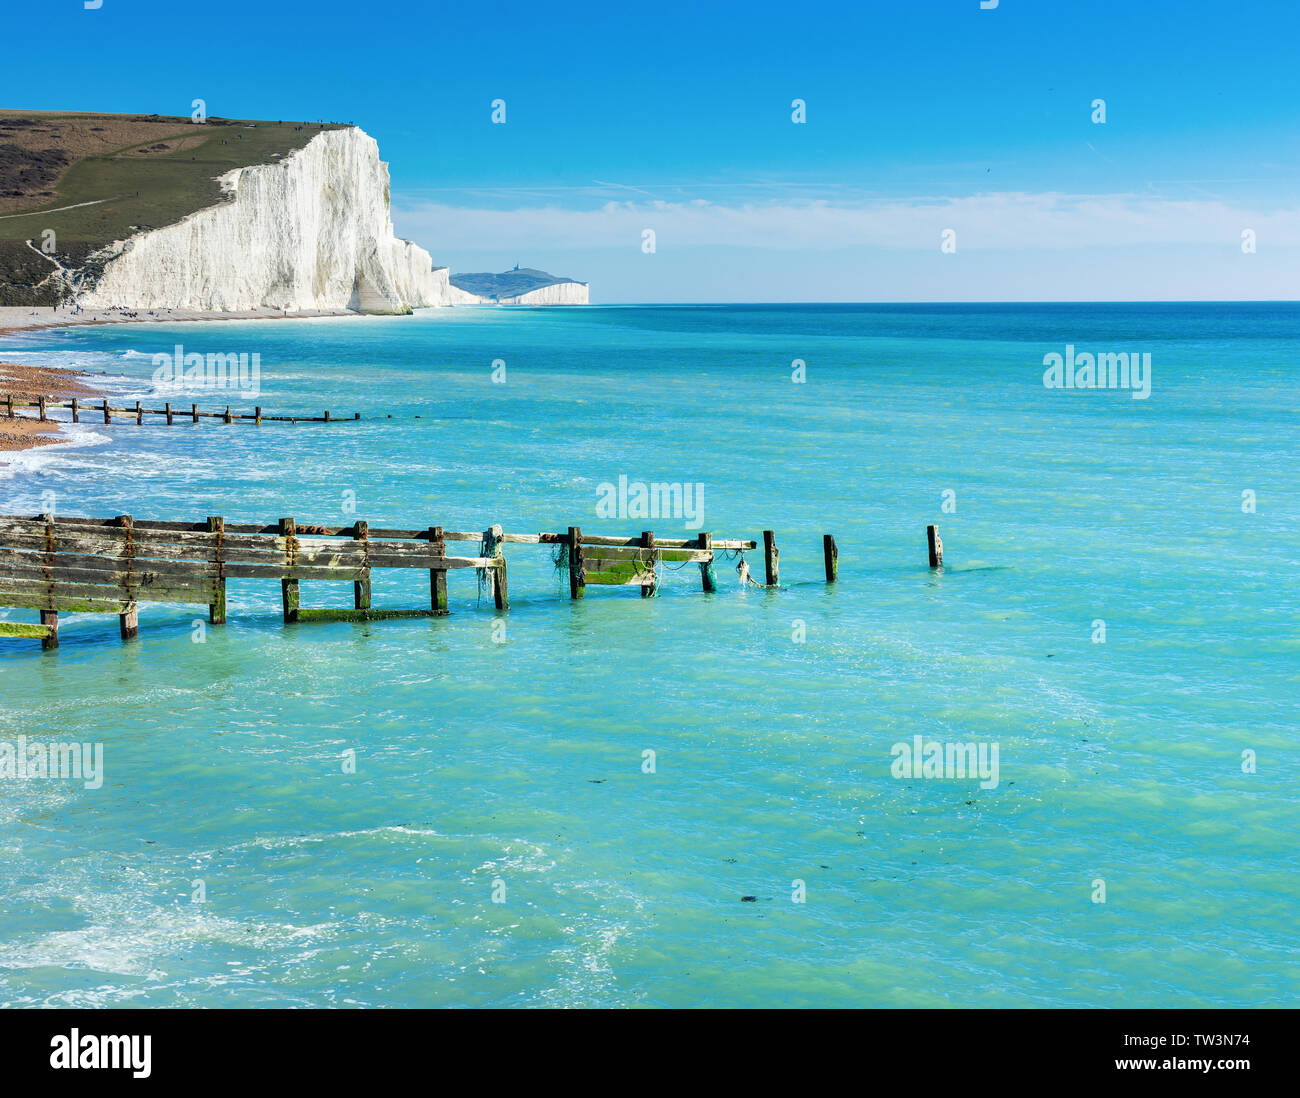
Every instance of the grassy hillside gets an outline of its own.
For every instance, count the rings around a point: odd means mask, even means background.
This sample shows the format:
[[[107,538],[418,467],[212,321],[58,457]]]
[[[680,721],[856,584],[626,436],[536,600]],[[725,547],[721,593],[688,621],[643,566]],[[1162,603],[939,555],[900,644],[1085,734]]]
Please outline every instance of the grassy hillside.
[[[185,117],[15,111],[0,111],[0,305],[55,304],[58,296],[52,286],[38,286],[55,265],[24,242],[31,240],[39,250],[46,229],[55,231],[55,255],[64,266],[81,267],[97,248],[143,229],[162,227],[223,199],[216,178],[233,168],[275,161],[305,146],[316,134],[339,124],[218,119],[196,124]]]

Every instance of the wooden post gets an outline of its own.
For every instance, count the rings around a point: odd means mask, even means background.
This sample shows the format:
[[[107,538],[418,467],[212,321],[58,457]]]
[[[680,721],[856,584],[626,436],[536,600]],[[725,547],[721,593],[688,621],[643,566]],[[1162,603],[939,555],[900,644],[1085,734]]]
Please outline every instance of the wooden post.
[[[775,542],[774,532],[766,529],[763,533],[765,559],[766,585],[770,587],[779,586],[779,550]]]
[[[447,570],[443,569],[430,569],[430,603],[432,613],[436,616],[447,615],[448,609]],[[435,554],[440,557],[445,555],[445,543],[443,539],[443,528],[439,526],[429,528],[428,537]]]
[[[260,426],[262,421],[262,410],[261,406],[255,406],[255,425]]]
[[[568,527],[569,560],[569,575],[571,599],[575,600],[585,598],[585,579],[583,571],[583,553],[580,527]]]
[[[295,578],[282,578],[282,596],[283,616],[285,624],[297,622],[300,606],[299,580]],[[287,566],[291,569],[296,568],[297,545],[295,520],[291,517],[279,519],[279,534],[286,538],[286,554]]]
[[[8,418],[12,419],[15,417],[14,408],[14,401],[13,394],[7,394],[6,398]]]
[[[191,408],[192,422],[196,424],[199,422],[199,414],[197,404],[192,404]]]
[[[47,418],[46,413],[46,397],[43,395],[38,395],[38,416],[40,422],[45,422]]]
[[[59,647],[58,630],[58,611],[42,609],[40,613],[40,624],[49,630],[48,634],[42,638],[42,650],[48,650],[55,649]]]
[[[103,418],[105,425],[111,424],[111,415],[108,401],[105,399],[102,404]]]
[[[79,423],[79,405],[78,400],[75,396],[71,401],[72,423]]]
[[[133,594],[134,580],[134,562],[135,550],[133,532],[133,521],[130,515],[121,515],[116,518],[117,525],[126,529],[126,551],[123,558],[127,575],[124,583],[129,595]],[[120,632],[123,641],[134,639],[138,634],[138,608],[133,600],[128,603],[126,610],[119,614]]]
[[[366,555],[366,579],[354,581],[354,608],[360,610],[367,610],[371,608],[371,595],[372,591],[368,560],[369,556],[367,547]],[[354,527],[354,539],[360,540],[364,543],[368,541],[368,523],[364,521],[357,521]],[[260,423],[260,407],[258,413]]]
[[[226,582],[223,559],[224,539],[224,518],[217,516],[209,516],[207,520],[208,528],[214,535],[214,559],[216,575],[215,590],[215,601],[209,605],[209,619],[211,624],[226,624]]]
[[[642,536],[642,545],[649,550],[650,562],[653,571],[655,566],[654,550],[655,540],[653,531],[643,531]],[[640,588],[641,598],[653,597],[655,593],[657,582],[657,570],[655,573],[656,584],[648,587],[642,583]]]
[[[329,423],[330,421],[330,412],[327,410],[325,410],[324,415],[324,422]]]
[[[229,405],[227,405],[225,410],[224,419],[224,424],[231,424],[233,421]]]
[[[355,412],[357,413],[354,413],[354,420],[358,421],[362,418],[359,412]]]
[[[826,583],[833,583],[838,581],[838,550],[834,537],[827,533],[824,537],[824,552]]]
[[[173,410],[170,402],[166,402],[165,407],[166,425],[170,426],[173,425]]]
[[[142,425],[142,411],[141,402],[137,400],[135,405],[136,421],[136,426]]]
[[[700,568],[702,584],[702,590],[706,593],[712,593],[717,591],[717,579],[712,558],[700,562]],[[712,545],[711,534],[702,532],[699,536],[699,549],[712,552]]]
[[[928,525],[927,530],[929,553],[929,565],[932,569],[941,567],[943,563],[943,545],[936,525]]]
[[[499,562],[499,565],[488,569],[488,577],[492,587],[495,606],[498,610],[508,610],[508,596],[507,579],[504,554],[502,548],[503,531],[501,525],[494,525],[484,532],[484,555]]]

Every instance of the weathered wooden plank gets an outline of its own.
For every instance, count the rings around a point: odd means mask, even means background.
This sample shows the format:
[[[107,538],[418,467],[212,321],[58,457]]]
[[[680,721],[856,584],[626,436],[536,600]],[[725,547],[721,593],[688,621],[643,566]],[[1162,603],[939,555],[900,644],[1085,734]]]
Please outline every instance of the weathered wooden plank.
[[[54,541],[54,551],[58,553],[73,552],[123,558],[147,558],[199,562],[212,562],[215,558],[215,543],[206,546],[177,544],[148,538],[130,542],[117,542],[94,538],[68,537],[56,535]]]
[[[834,538],[831,534],[824,534],[824,558],[826,582],[831,583],[837,582],[838,574],[838,550]]]
[[[671,562],[701,562],[711,559],[712,552],[701,550],[697,547],[689,549],[665,549],[662,542],[656,540],[651,550],[642,545],[623,547],[596,545],[590,551],[605,559],[644,560],[647,564],[654,560],[661,560]],[[592,545],[584,538],[584,544]]]
[[[121,598],[88,597],[60,592],[54,595],[44,592],[0,590],[0,606],[35,609],[45,611],[83,613],[105,613],[122,614],[132,605],[134,601]],[[186,600],[167,600],[178,602]]]
[[[5,574],[11,569],[17,570],[48,567],[83,569],[112,572],[126,571],[127,561],[125,557],[74,553],[48,553],[0,548],[0,574]],[[210,562],[192,561],[177,561],[147,558],[136,558],[138,569],[176,576],[203,576],[216,574],[216,566]]]
[[[461,557],[437,556],[427,553],[422,556],[409,556],[405,555],[394,557],[387,554],[371,554],[370,563],[372,568],[454,569],[467,568],[493,568],[496,562],[492,558],[478,557]]]
[[[371,608],[361,609],[299,608],[298,613],[298,622],[357,621],[366,621],[417,618],[436,616],[431,609],[377,609]]]
[[[641,545],[641,537],[623,537],[592,535],[583,535],[583,543],[590,546],[634,547]],[[656,547],[668,549],[697,549],[699,536],[691,538],[656,538]],[[730,539],[713,539],[712,544],[715,550],[750,550],[756,548],[756,542]]]
[[[114,601],[125,603],[137,601],[210,604],[214,596],[215,585],[199,585],[171,586],[156,584],[131,585],[60,582],[52,583],[0,577],[0,605],[18,606],[31,604],[8,601],[13,596],[53,595],[59,598]],[[55,610],[68,607],[54,606]]]
[[[42,624],[0,621],[0,638],[29,639],[46,639],[50,634],[50,627]]]
[[[152,570],[146,566],[133,569],[106,567],[81,568],[64,566],[55,558],[56,564],[7,564],[0,567],[0,583],[10,579],[25,582],[86,583],[114,586],[132,583],[142,586],[180,587],[193,585],[212,587],[216,581],[216,572],[211,569],[203,573],[171,574]]]
[[[286,546],[257,549],[222,545],[222,556],[224,561],[231,564],[237,563],[265,565],[289,565],[291,560],[304,564],[323,566],[362,567],[366,559],[363,551],[355,545],[344,552],[332,548],[316,550],[304,548],[299,544],[293,552]]]
[[[287,565],[226,563],[223,567],[225,579],[275,579],[314,580],[336,582],[359,582],[369,575],[368,569],[362,567],[302,565],[291,566]]]
[[[597,571],[585,570],[584,575],[584,584],[627,586],[654,586],[654,577],[649,573],[631,574],[612,571]]]

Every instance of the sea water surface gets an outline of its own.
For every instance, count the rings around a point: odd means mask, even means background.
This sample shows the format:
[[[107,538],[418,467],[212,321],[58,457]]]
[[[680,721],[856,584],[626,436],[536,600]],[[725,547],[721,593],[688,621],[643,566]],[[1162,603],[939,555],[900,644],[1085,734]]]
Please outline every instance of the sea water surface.
[[[103,787],[40,779],[0,782],[0,1002],[6,1005],[1293,1006],[1300,986],[1297,871],[1300,663],[1298,444],[1300,307],[1289,305],[1059,306],[758,306],[440,310],[410,317],[96,327],[0,336],[5,359],[131,374],[146,393],[157,351],[257,352],[266,413],[363,414],[359,424],[82,428],[79,448],[48,447],[0,482],[0,512],[175,519],[487,528],[755,538],[772,528],[781,547],[781,589],[741,589],[731,560],[719,562],[720,591],[703,595],[697,566],[664,569],[660,598],[595,586],[576,604],[545,548],[510,546],[511,610],[500,616],[481,600],[473,571],[452,573],[448,618],[283,626],[276,583],[230,581],[229,625],[204,629],[202,608],[142,604],[139,640],[123,645],[112,616],[64,615],[58,652],[0,641],[0,738],[102,742]],[[1151,352],[1152,394],[1045,389],[1043,355],[1081,350]],[[1000,781],[892,776],[893,746],[916,738],[998,746]],[[703,520],[597,517],[598,485],[619,479],[703,485]],[[425,574],[378,575],[375,606],[423,606]],[[348,584],[303,584],[303,605],[351,605]],[[925,526],[938,523],[947,549],[942,571],[928,568]],[[840,545],[840,583],[823,582],[822,533]]]

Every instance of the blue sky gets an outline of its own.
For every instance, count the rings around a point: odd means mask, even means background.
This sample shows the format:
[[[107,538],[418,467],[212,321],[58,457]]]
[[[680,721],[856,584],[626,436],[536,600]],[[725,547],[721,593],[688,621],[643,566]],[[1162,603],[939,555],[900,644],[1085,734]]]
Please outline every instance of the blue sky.
[[[375,137],[392,169],[395,225],[457,271],[527,264],[591,281],[593,301],[1300,298],[1299,5],[1279,0],[1002,0],[990,11],[975,0],[834,3],[546,4],[344,3],[175,4],[152,0],[107,0],[90,12],[77,0],[46,0],[5,13],[7,86],[27,96],[6,106],[187,114],[195,96],[220,116],[353,120]],[[506,100],[506,124],[491,123],[492,100]],[[791,122],[793,99],[806,100],[807,123]],[[1241,232],[1256,233],[1257,252],[1242,253]],[[1091,121],[1096,98],[1106,100],[1106,123]],[[643,230],[655,230],[655,253],[642,251]],[[956,252],[940,251],[946,229],[955,232]]]

